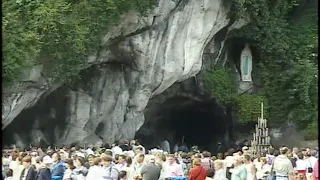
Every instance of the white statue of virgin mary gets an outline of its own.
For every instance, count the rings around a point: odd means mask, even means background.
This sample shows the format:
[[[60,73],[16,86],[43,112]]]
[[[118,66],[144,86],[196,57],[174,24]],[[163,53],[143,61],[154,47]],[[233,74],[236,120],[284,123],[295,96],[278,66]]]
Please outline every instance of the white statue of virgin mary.
[[[246,43],[244,48],[241,53],[241,65],[240,63],[241,71],[241,77],[242,81],[247,81],[251,82],[252,80],[251,74],[252,70],[252,54],[250,49],[249,44]]]

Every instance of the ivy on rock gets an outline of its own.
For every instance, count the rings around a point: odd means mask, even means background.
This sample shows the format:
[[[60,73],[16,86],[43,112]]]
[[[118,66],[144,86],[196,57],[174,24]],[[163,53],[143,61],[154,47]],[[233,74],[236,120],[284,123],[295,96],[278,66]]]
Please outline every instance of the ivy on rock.
[[[317,138],[318,104],[318,29],[317,21],[318,19],[316,1],[298,0],[281,0],[277,1],[263,0],[233,0],[233,6],[232,15],[237,18],[246,17],[250,17],[250,23],[242,28],[229,33],[229,38],[240,37],[252,40],[259,49],[261,62],[259,64],[259,70],[261,74],[263,86],[263,93],[268,103],[268,118],[272,124],[280,124],[287,121],[295,122],[301,128],[306,130],[309,138]],[[250,96],[239,98],[237,103],[245,102],[239,106],[239,113],[242,119],[247,119],[246,110],[250,109],[247,102]]]
[[[265,96],[262,94],[238,94],[238,85],[236,81],[236,77],[230,68],[223,67],[219,67],[215,66],[213,69],[203,73],[203,77],[204,83],[205,88],[209,91],[212,96],[216,98],[219,103],[223,105],[230,104],[233,104],[235,108],[236,106],[239,123],[244,124],[249,123],[247,122],[257,121],[257,119],[261,114],[261,102],[265,103],[264,108],[264,116],[267,117],[267,102]]]
[[[235,103],[238,111],[238,115],[240,120],[239,122],[242,124],[245,124],[249,122],[257,122],[259,116],[260,117],[261,115],[261,105],[262,101],[264,104],[263,108],[264,110],[263,114],[265,119],[266,118],[267,118],[268,113],[265,111],[268,109],[268,105],[265,96],[261,94],[242,94],[244,95],[239,95],[235,97]]]
[[[211,70],[207,72],[204,72],[204,77],[203,79],[205,88],[210,92],[212,96],[216,97],[218,102],[222,104],[226,104],[232,102],[237,93],[237,84],[233,75],[231,69],[219,68],[216,67]]]
[[[85,66],[87,57],[97,51],[100,46],[102,36],[107,34],[109,29],[118,23],[121,14],[133,10],[145,12],[152,7],[154,0],[52,0],[8,0],[3,2],[3,9],[2,18],[3,26],[2,31],[3,35],[4,73],[4,81],[7,83],[13,82],[19,79],[23,71],[37,64],[43,64],[47,76],[63,82],[78,74],[81,67]]]

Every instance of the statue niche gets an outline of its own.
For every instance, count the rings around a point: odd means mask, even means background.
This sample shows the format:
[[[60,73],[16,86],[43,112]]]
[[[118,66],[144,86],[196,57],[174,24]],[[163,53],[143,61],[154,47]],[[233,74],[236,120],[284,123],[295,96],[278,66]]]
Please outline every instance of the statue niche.
[[[252,80],[251,74],[252,70],[252,54],[250,49],[249,44],[246,43],[244,49],[242,50],[240,59],[241,61],[240,67],[241,71],[241,80],[244,81],[251,82]]]

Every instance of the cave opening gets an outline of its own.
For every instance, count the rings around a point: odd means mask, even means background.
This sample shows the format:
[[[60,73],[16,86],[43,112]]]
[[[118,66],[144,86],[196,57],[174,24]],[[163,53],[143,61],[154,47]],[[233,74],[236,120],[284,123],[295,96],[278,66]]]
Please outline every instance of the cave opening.
[[[197,100],[187,97],[174,97],[169,99],[168,99],[163,103],[147,107],[145,114],[145,122],[136,134],[136,138],[141,140],[147,148],[152,148],[157,146],[162,140],[168,140],[170,144],[171,150],[173,150],[173,145],[184,143],[189,147],[196,145],[202,150],[207,150],[215,153],[217,149],[222,147],[217,143],[219,142],[226,147],[228,143],[229,135],[230,135],[228,126],[232,126],[232,120],[228,116],[224,108],[213,99],[201,100],[197,99]]]
[[[37,138],[35,137],[41,138],[40,143],[40,146],[43,147],[51,145],[55,142],[56,135],[54,131],[57,129],[61,129],[61,130],[65,127],[66,105],[68,101],[67,93],[65,88],[61,87],[56,90],[48,95],[41,97],[39,101],[32,107],[24,110],[3,130],[3,145],[15,144],[20,140],[24,145],[28,144],[33,145],[39,145],[32,142]],[[43,134],[35,133],[35,131],[42,132]],[[41,137],[38,136],[41,135]]]

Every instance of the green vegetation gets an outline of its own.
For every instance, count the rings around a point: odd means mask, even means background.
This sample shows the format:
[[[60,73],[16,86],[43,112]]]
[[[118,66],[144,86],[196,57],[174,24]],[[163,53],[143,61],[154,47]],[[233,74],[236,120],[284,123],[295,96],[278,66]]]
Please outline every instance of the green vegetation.
[[[241,37],[253,40],[261,53],[259,59],[261,59],[259,66],[263,82],[263,94],[257,95],[237,95],[237,88],[231,71],[227,69],[215,69],[205,75],[205,84],[212,94],[217,97],[220,102],[225,103],[231,102],[238,106],[241,122],[247,122],[256,118],[261,99],[266,101],[268,116],[271,123],[279,124],[288,120],[295,122],[302,128],[307,129],[309,135],[317,135],[318,101],[318,16],[317,1],[297,0],[233,0],[233,16],[237,18],[244,17],[250,17],[250,24],[230,34],[228,38]],[[15,82],[20,76],[23,71],[37,64],[43,64],[46,75],[54,80],[65,81],[77,75],[81,67],[85,66],[87,57],[97,51],[101,45],[101,38],[106,35],[109,29],[119,22],[120,15],[132,9],[144,13],[151,8],[154,0],[7,0],[2,3],[2,20],[4,71],[3,78],[6,83]]]
[[[101,38],[106,35],[109,29],[118,23],[120,15],[130,10],[137,10],[141,12],[146,12],[152,5],[153,0],[54,0],[7,0],[2,3],[3,12],[2,17],[3,26],[2,31],[3,35],[4,73],[4,81],[7,83],[13,82],[21,76],[21,72],[36,64],[43,64],[45,68],[47,76],[52,77],[54,80],[65,81],[78,74],[80,68],[86,64],[86,58],[98,50],[101,44]]]
[[[229,103],[234,101],[234,98],[237,94],[237,85],[234,77],[231,70],[229,69],[218,68],[214,68],[210,71],[204,73],[204,84],[206,89],[215,97],[216,97],[218,102],[222,104],[224,104]]]
[[[268,117],[272,124],[279,124],[289,120],[295,122],[301,128],[307,129],[309,134],[315,138],[317,134],[318,100],[318,26],[317,22],[318,18],[316,1],[312,1],[300,0],[301,1],[289,0],[272,1],[266,0],[233,0],[234,4],[233,10],[234,14],[237,18],[244,17],[250,17],[250,23],[246,26],[230,34],[228,38],[237,37],[243,37],[254,41],[261,53],[259,59],[261,59],[259,66],[263,82],[263,93],[268,101]],[[239,107],[239,113],[242,117],[241,119],[248,119],[243,113],[249,109],[247,101],[254,101],[248,97],[242,97],[238,102],[243,102]],[[211,86],[218,89],[217,84]]]
[[[227,68],[218,68],[216,65],[212,70],[204,73],[204,84],[206,89],[217,99],[219,103],[225,105],[231,103],[237,108],[238,114],[239,122],[244,124],[251,121],[256,121],[261,114],[261,102],[264,102],[264,115],[266,118],[268,108],[266,99],[264,95],[260,94],[238,94],[238,88],[237,83],[231,69]]]
[[[268,113],[265,111],[268,110],[267,102],[265,96],[260,94],[244,94],[236,97],[235,98],[235,103],[238,110],[238,116],[240,121],[239,122],[243,124],[254,121],[255,122],[257,122],[258,117],[262,116],[261,115],[261,102],[265,103],[264,104],[264,117],[267,118]]]

